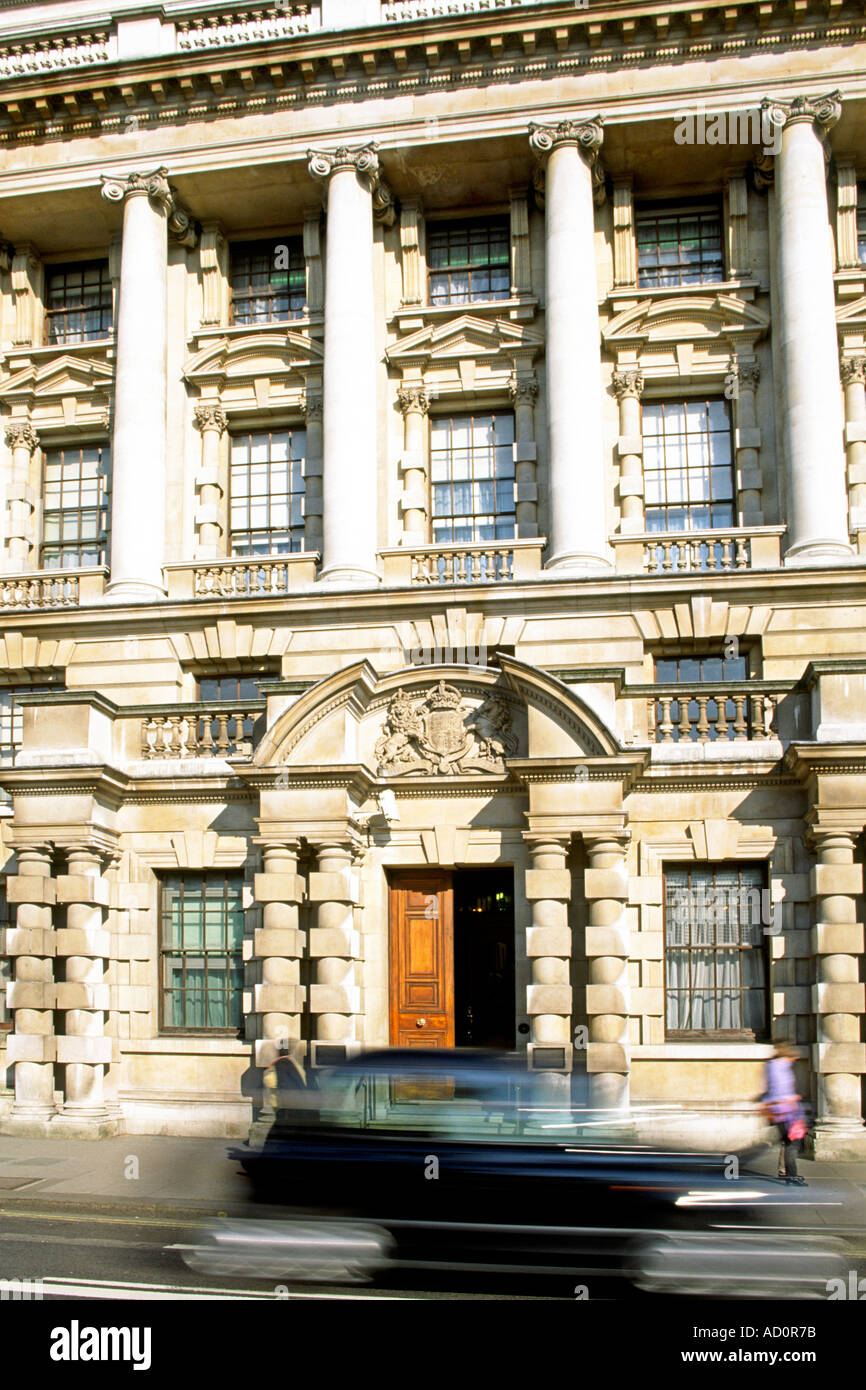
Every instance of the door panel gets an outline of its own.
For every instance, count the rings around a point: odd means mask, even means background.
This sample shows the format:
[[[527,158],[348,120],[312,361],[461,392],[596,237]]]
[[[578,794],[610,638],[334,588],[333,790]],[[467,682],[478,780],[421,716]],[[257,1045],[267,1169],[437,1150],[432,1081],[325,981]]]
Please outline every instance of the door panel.
[[[392,1045],[403,1047],[453,1047],[455,1037],[453,983],[453,897],[450,873],[417,871],[393,876],[390,889],[390,1021]]]

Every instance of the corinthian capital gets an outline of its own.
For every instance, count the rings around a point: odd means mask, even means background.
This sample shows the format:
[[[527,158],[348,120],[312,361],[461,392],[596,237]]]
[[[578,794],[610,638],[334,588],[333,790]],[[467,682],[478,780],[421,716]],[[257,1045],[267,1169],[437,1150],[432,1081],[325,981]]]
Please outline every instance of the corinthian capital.
[[[631,396],[639,398],[644,388],[644,377],[639,369],[614,370],[612,381],[613,390],[618,400]]]
[[[16,421],[7,424],[5,430],[5,439],[7,446],[14,450],[18,448],[27,448],[31,454],[37,446],[39,441],[37,433],[29,421]]]
[[[397,398],[399,409],[404,416],[412,412],[420,413],[426,416],[429,406],[429,396],[426,388],[422,386],[402,387],[397,390]]]
[[[219,403],[198,403],[194,409],[194,417],[196,426],[200,431],[215,430],[221,435],[227,426],[227,416],[225,411]]]
[[[594,164],[598,156],[603,140],[603,116],[599,115],[592,120],[581,122],[565,120],[553,126],[530,124],[529,131],[530,146],[537,153],[544,157],[557,147],[564,144],[576,146],[581,150],[590,165]]]
[[[843,385],[866,384],[866,357],[861,356],[843,359],[841,366],[841,377]]]
[[[166,214],[168,221],[168,229],[171,236],[185,246],[192,247],[196,244],[199,228],[182,206],[168,181],[168,170],[163,166],[151,173],[144,175],[132,173],[123,178],[102,175],[102,196],[109,202],[123,202],[131,196],[145,196]]]
[[[523,377],[511,376],[508,385],[509,394],[514,405],[533,405],[538,395],[538,383],[535,377]]]
[[[353,147],[341,146],[332,151],[317,151],[311,149],[307,151],[308,171],[312,177],[328,180],[335,173],[352,168],[371,192],[374,218],[388,226],[392,225],[396,216],[393,195],[382,175],[378,158],[377,145],[372,142],[361,146]]]
[[[788,101],[766,98],[761,105],[762,113],[767,111],[770,122],[779,129],[797,122],[809,122],[817,125],[819,134],[823,136],[837,123],[841,115],[841,92],[837,90],[827,95],[820,97],[797,96]]]

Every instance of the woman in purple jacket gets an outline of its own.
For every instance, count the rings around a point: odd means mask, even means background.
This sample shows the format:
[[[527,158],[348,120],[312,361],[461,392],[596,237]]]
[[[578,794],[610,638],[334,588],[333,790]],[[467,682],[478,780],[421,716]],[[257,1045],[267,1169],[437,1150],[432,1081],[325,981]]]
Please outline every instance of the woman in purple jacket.
[[[773,1056],[768,1061],[766,1071],[767,1088],[761,1099],[768,1117],[776,1126],[781,1142],[778,1176],[798,1185],[806,1185],[805,1180],[797,1174],[797,1157],[806,1128],[804,1112],[797,1091],[793,1063],[798,1053],[786,1042],[780,1041],[775,1044]]]

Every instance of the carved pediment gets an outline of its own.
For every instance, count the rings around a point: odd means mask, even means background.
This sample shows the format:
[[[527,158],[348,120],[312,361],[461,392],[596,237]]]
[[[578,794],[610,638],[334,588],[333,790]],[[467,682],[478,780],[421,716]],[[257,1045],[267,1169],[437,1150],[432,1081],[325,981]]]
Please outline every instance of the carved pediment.
[[[103,392],[113,385],[114,368],[103,359],[62,354],[39,363],[30,360],[17,371],[12,371],[0,384],[0,390],[5,398],[20,396],[39,399],[89,395],[95,392]]]
[[[388,778],[409,775],[499,774],[506,772],[505,759],[516,752],[518,745],[510,702],[499,692],[493,689],[479,706],[473,707],[455,686],[442,679],[437,684],[421,692],[407,693],[401,686],[389,700],[381,736],[374,747],[378,776]]]
[[[210,340],[187,360],[183,370],[187,381],[249,381],[262,377],[280,379],[313,366],[321,367],[323,352],[321,344],[304,333],[283,330],[279,332],[255,333],[236,337],[228,335]]]
[[[434,324],[429,324],[413,333],[388,350],[387,357],[390,362],[399,364],[452,363],[468,358],[481,359],[514,352],[533,353],[542,349],[544,341],[539,334],[521,324],[504,319],[483,319],[470,314]]]
[[[649,299],[616,315],[603,332],[604,341],[609,346],[639,346],[684,342],[710,342],[745,336],[754,342],[765,334],[769,326],[769,316],[753,304],[731,295],[684,296],[675,298]]]
[[[862,328],[866,323],[866,296],[861,296],[847,304],[836,307],[836,320],[841,330],[847,327],[855,327]]]

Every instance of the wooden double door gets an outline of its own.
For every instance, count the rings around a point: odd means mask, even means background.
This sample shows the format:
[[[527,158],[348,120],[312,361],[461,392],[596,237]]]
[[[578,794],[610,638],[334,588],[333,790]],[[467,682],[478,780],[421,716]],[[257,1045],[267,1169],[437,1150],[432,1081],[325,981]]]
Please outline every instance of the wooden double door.
[[[400,1047],[510,1047],[515,1044],[513,870],[497,869],[485,870],[423,870],[394,873],[390,883],[390,1043]]]

